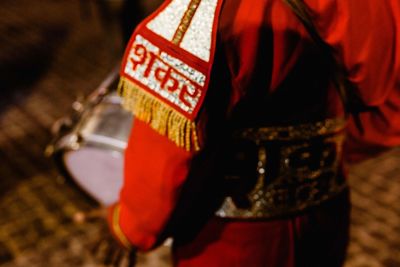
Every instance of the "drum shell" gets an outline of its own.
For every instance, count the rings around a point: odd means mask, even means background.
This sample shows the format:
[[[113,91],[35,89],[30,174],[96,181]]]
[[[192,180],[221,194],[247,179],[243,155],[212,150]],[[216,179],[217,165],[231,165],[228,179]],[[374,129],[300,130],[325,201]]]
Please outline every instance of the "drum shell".
[[[107,206],[118,200],[119,191],[122,186],[123,176],[123,157],[133,120],[132,114],[121,107],[121,99],[115,92],[101,97],[85,105],[82,112],[74,122],[74,126],[59,132],[58,136],[52,144],[53,151],[52,155],[60,171],[82,191],[90,198],[103,205]]]

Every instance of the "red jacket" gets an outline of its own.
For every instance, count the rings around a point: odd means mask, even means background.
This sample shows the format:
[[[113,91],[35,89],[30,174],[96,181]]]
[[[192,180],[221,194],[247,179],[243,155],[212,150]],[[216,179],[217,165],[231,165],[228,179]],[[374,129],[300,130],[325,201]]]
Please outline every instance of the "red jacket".
[[[322,117],[336,117],[342,115],[343,111],[335,90],[322,70],[323,62],[307,32],[291,10],[281,0],[266,0],[254,1],[226,0],[222,8],[218,30],[217,56],[212,76],[216,80],[225,67],[229,78],[211,84],[202,110],[197,120],[202,130],[200,133],[203,143],[207,144],[207,126],[211,117],[221,104],[218,94],[227,90],[230,95],[229,101],[220,109],[228,115],[245,96],[251,93],[260,94],[271,99],[270,104],[266,109],[271,123],[282,121],[304,120]],[[363,1],[321,0],[305,0],[309,6],[316,26],[323,39],[334,48],[335,54],[345,66],[351,80],[359,89],[365,102],[370,105],[378,106],[381,113],[362,115],[367,122],[365,126],[368,133],[363,137],[363,141],[376,144],[393,145],[399,143],[400,120],[398,113],[400,105],[399,88],[400,41],[399,26],[399,3],[395,0],[389,1],[367,0]],[[143,250],[152,248],[173,212],[183,184],[190,170],[191,161],[197,152],[190,152],[178,147],[168,139],[152,130],[146,123],[135,119],[125,156],[125,179],[116,214],[115,208],[111,208],[112,228],[119,239],[126,245],[130,243]],[[226,66],[217,65],[221,57],[226,61]],[[359,139],[352,125],[350,131],[353,137]],[[386,139],[386,133],[394,136]]]

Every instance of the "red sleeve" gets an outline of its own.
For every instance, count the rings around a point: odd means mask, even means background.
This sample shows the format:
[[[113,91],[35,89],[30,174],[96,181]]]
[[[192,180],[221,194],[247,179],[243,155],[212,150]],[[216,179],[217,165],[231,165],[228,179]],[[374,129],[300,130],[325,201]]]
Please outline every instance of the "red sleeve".
[[[340,62],[343,62],[351,80],[360,90],[362,99],[369,105],[377,106],[383,104],[399,82],[400,64],[399,4],[397,0],[383,1],[370,0],[360,1],[351,0],[347,1],[305,0],[309,8],[318,31],[324,40],[333,48]],[[273,91],[283,80],[301,52],[302,42],[297,43],[289,39],[290,31],[298,33],[303,38],[307,34],[299,21],[290,9],[280,1],[262,1],[254,3],[250,1],[233,1],[226,1],[225,6],[238,11],[221,18],[222,28],[226,30],[221,34],[227,45],[229,56],[235,59],[230,61],[234,83],[235,93],[243,94],[243,90],[248,87],[249,81],[256,71],[254,70],[257,53],[260,49],[257,45],[260,39],[259,23],[264,23],[266,28],[272,28],[273,54],[273,62],[271,87]],[[244,27],[243,23],[254,25],[254,27]],[[229,50],[234,45],[233,52]],[[270,9],[270,13],[264,11]],[[240,66],[237,59],[240,58]]]
[[[192,154],[181,148],[179,148],[172,142],[165,137],[160,135],[143,122],[135,119],[125,154],[125,172],[124,185],[120,197],[118,209],[111,209],[110,224],[115,235],[123,245],[124,239],[128,241],[136,247],[142,250],[146,250],[152,248],[155,244],[159,235],[169,218],[171,212],[175,206],[180,188],[187,175],[188,167]]]
[[[379,1],[368,0],[364,1],[331,1],[307,0],[314,13],[318,28],[326,41],[335,48],[340,61],[344,63],[349,75],[350,80],[357,86],[364,101],[368,105],[376,107],[376,111],[361,114],[361,119],[364,130],[364,134],[359,132],[351,117],[348,130],[349,136],[346,147],[348,161],[359,161],[383,151],[389,147],[400,145],[400,4],[399,0]]]
[[[399,68],[400,62],[399,51],[399,13],[397,0],[383,1],[368,0],[364,1],[333,1],[307,0],[312,11],[318,28],[325,41],[331,45],[335,50],[341,62],[343,62],[348,72],[350,80],[359,88],[362,97],[366,104],[377,106],[384,103],[398,81]]]

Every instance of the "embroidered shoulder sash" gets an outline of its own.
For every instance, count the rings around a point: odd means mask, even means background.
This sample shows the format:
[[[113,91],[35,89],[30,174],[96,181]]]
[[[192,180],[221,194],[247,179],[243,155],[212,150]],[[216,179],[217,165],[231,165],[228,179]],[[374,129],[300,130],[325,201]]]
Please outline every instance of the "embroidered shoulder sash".
[[[134,32],[126,49],[120,73],[119,93],[123,98],[123,104],[125,108],[133,112],[136,118],[147,123],[160,134],[166,136],[178,146],[190,150],[199,150],[199,145],[196,130],[196,119],[208,88],[215,49],[219,14],[223,0],[167,0],[156,12],[140,24]]]

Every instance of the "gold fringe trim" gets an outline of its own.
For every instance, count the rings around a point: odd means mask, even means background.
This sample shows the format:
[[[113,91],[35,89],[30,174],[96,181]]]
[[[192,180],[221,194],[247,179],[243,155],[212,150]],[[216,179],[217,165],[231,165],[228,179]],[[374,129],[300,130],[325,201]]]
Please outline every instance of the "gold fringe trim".
[[[172,141],[179,147],[181,147],[189,151],[193,150],[198,151],[200,148],[197,133],[197,128],[195,122],[191,121],[181,114],[149,93],[139,87],[139,86],[125,78],[121,77],[118,86],[118,93],[123,99],[123,107],[133,113],[136,119],[143,121],[151,126],[151,128]]]

